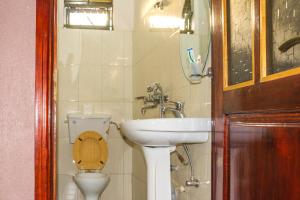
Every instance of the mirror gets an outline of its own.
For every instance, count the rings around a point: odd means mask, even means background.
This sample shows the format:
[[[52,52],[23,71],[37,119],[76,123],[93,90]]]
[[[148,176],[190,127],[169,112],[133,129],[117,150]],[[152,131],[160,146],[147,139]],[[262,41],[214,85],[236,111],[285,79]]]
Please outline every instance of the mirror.
[[[210,13],[211,8],[210,4],[210,0],[203,0],[199,1],[191,0],[185,0],[182,11],[182,16],[184,19],[184,29],[180,31],[180,55],[182,68],[186,78],[193,84],[200,83],[202,78],[210,75],[211,60],[210,59],[211,44]]]

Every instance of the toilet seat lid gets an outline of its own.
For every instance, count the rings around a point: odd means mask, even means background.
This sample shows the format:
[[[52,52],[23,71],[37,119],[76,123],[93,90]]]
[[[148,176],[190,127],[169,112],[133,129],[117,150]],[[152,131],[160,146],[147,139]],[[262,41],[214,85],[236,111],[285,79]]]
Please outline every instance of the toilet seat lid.
[[[108,147],[106,142],[102,136],[101,138],[101,135],[94,131],[88,131],[81,133],[77,139],[76,139],[74,144],[73,147],[73,159],[77,166],[79,170],[101,170],[105,166],[108,156]]]

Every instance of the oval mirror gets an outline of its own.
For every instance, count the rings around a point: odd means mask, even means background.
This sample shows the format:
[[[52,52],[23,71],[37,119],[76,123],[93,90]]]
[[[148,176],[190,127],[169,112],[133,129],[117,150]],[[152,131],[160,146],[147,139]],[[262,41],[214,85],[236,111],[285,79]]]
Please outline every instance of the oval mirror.
[[[202,78],[207,75],[211,64],[210,57],[211,36],[210,21],[210,0],[185,0],[182,11],[182,16],[184,19],[184,26],[180,33],[180,55],[182,68],[186,78],[192,83],[200,83]]]

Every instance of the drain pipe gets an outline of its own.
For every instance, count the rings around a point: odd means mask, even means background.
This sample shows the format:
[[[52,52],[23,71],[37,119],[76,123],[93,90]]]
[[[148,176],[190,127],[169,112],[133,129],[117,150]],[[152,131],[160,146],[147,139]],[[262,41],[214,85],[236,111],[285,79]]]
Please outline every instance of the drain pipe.
[[[187,156],[190,167],[190,171],[191,175],[189,180],[187,180],[185,184],[186,184],[187,187],[194,187],[198,188],[200,186],[198,185],[205,184],[210,184],[210,181],[206,181],[200,182],[198,178],[197,180],[194,175],[194,170],[192,160],[190,156],[190,152],[189,147],[185,144],[184,143],[183,147]]]

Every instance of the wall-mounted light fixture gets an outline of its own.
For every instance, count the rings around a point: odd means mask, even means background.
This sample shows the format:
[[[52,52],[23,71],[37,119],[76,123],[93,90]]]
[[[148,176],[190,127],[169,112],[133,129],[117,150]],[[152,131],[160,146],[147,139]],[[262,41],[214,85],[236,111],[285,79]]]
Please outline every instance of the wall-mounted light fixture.
[[[182,12],[182,16],[184,20],[184,27],[180,32],[180,33],[185,34],[192,34],[195,32],[192,29],[193,10],[192,4],[191,0],[185,0],[185,1]]]
[[[148,20],[149,20],[149,25],[151,29],[178,29],[182,27],[183,21],[181,18],[174,16],[150,16]]]
[[[157,1],[153,6],[151,10],[148,12],[147,19],[149,27],[153,30],[156,29],[178,29],[183,28],[183,24],[184,20],[180,17],[174,15],[174,13],[169,13],[167,7],[171,4],[166,0],[160,0],[162,1]]]

